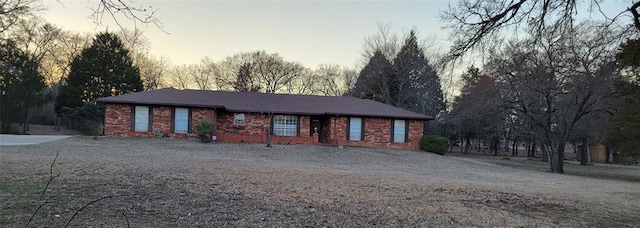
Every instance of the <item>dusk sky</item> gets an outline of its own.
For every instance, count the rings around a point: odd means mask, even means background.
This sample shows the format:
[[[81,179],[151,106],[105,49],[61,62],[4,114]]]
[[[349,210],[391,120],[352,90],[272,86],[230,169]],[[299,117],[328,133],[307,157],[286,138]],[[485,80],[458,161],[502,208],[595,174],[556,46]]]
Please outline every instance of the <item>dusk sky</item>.
[[[438,18],[439,14],[449,6],[449,0],[395,1],[223,1],[168,1],[138,1],[143,5],[150,5],[157,10],[156,16],[163,24],[163,28],[167,33],[152,25],[144,25],[138,24],[151,44],[151,54],[155,56],[167,56],[173,64],[198,63],[205,55],[217,61],[236,53],[259,50],[278,53],[289,61],[296,61],[313,68],[319,64],[333,63],[351,67],[355,66],[363,48],[364,38],[377,32],[378,23],[389,24],[396,34],[403,35],[412,28],[416,28],[421,39],[435,39],[440,49],[447,50],[450,44],[448,31],[441,29],[445,25]],[[107,15],[99,26],[89,17],[97,1],[93,0],[46,0],[46,5],[50,8],[41,14],[46,20],[67,30],[95,33],[108,29],[113,31],[120,29]],[[624,0],[607,0],[604,9],[619,12],[629,4]],[[134,27],[133,21],[121,19],[122,25],[130,29]]]
[[[364,38],[377,32],[378,23],[389,24],[399,36],[414,27],[422,38],[430,38],[437,37],[445,46],[447,35],[441,28],[442,24],[437,17],[440,11],[448,8],[448,0],[436,0],[434,1],[407,1],[403,2],[389,1],[233,1],[143,1],[139,3],[158,9],[156,16],[164,24],[163,28],[168,34],[151,25],[138,25],[151,43],[151,53],[156,56],[167,56],[174,64],[195,63],[207,55],[216,61],[236,53],[259,50],[278,53],[286,59],[292,61],[297,61],[312,68],[319,64],[333,63],[351,67],[355,66],[363,46]],[[82,1],[64,0],[47,2],[49,9],[41,14],[46,20],[67,30],[95,33],[106,29],[113,30],[119,29],[108,16],[103,19],[103,25],[98,26],[89,18],[96,1],[86,0]],[[125,28],[133,28],[133,22],[123,20]]]

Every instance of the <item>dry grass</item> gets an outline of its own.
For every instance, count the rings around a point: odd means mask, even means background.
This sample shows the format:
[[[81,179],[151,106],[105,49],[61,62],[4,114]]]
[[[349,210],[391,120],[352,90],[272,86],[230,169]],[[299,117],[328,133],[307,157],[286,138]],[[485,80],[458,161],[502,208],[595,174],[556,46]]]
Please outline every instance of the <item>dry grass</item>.
[[[133,227],[181,227],[242,226],[275,227],[306,226],[348,227],[355,226],[441,226],[520,227],[524,226],[563,227],[603,226],[636,227],[640,218],[637,207],[640,202],[640,187],[638,183],[554,174],[529,170],[514,169],[477,160],[469,160],[418,152],[359,148],[343,149],[324,147],[275,145],[272,149],[260,144],[201,144],[195,141],[171,139],[128,139],[106,138],[98,140],[82,137],[72,138],[39,145],[0,147],[0,202],[7,202],[0,205],[0,226],[23,226],[35,209],[40,191],[48,179],[50,162],[59,150],[60,156],[53,171],[61,176],[53,182],[45,198],[50,200],[36,216],[32,226],[60,227],[81,207],[91,201],[106,196],[114,196],[86,207],[72,222],[71,226],[126,226],[128,221]]]

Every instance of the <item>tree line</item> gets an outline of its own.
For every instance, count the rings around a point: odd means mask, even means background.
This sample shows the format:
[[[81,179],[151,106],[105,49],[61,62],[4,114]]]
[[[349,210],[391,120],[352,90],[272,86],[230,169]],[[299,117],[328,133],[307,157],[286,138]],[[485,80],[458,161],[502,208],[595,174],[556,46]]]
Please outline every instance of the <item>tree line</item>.
[[[97,98],[168,87],[183,89],[218,90],[336,96],[348,95],[377,100],[392,105],[435,116],[444,108],[438,75],[425,57],[424,50],[418,45],[414,30],[408,34],[405,43],[392,61],[385,60],[389,66],[378,66],[379,55],[372,56],[363,70],[332,64],[320,64],[314,70],[294,61],[286,60],[277,53],[271,53],[261,50],[235,54],[218,61],[205,57],[200,62],[192,64],[174,65],[169,62],[167,57],[156,57],[150,54],[149,43],[140,30],[122,30],[115,32],[101,32],[97,34],[80,34],[63,30],[35,16],[18,20],[3,33],[2,44],[7,51],[19,52],[23,57],[7,64],[15,67],[21,65],[20,61],[29,61],[33,69],[31,73],[12,71],[3,74],[3,91],[7,91],[3,97],[3,132],[17,132],[11,128],[11,123],[20,123],[24,127],[18,131],[27,134],[30,121],[47,124],[64,122],[69,127],[76,125],[91,134],[100,129],[100,124],[104,114],[104,108],[94,102]],[[30,86],[18,88],[15,82],[8,80],[9,76],[21,79],[29,77],[43,81],[37,84],[25,83]],[[390,67],[390,74],[378,74],[370,69]],[[373,80],[393,82],[377,87],[372,84]],[[378,53],[377,46],[371,46],[362,51]],[[10,91],[31,91],[27,94],[15,95]],[[28,102],[18,106],[19,101]]]
[[[583,12],[576,1],[559,0],[543,1],[532,1],[524,0],[507,2],[474,0],[465,0],[445,11],[441,17],[453,31],[454,44],[447,58],[451,62],[479,53],[484,54],[482,68],[469,67],[462,77],[462,87],[460,95],[454,99],[450,108],[441,120],[447,128],[449,136],[467,142],[463,151],[468,153],[471,139],[479,139],[497,154],[500,140],[512,141],[515,149],[516,142],[526,142],[529,156],[533,156],[538,145],[542,150],[544,159],[549,161],[551,172],[562,173],[566,144],[582,144],[586,151],[581,159],[583,164],[588,163],[588,146],[593,142],[602,142],[608,146],[608,156],[617,153],[637,159],[640,155],[637,139],[640,135],[639,107],[640,95],[640,15],[640,2],[631,2],[630,7],[621,10],[617,16],[606,15],[600,11]],[[605,19],[580,21],[576,17],[577,13],[586,14],[596,13]],[[600,9],[602,1],[585,1],[589,10]]]

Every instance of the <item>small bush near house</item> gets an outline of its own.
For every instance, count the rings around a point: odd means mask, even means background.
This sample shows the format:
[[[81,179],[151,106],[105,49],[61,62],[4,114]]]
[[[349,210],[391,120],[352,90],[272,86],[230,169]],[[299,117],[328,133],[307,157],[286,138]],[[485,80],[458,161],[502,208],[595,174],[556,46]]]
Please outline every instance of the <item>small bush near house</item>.
[[[447,139],[444,137],[437,135],[426,135],[421,138],[420,143],[420,149],[424,151],[430,152],[442,155],[446,154]]]
[[[214,121],[205,120],[200,122],[195,125],[195,130],[201,142],[206,143],[211,142],[211,138],[213,131],[217,130]]]

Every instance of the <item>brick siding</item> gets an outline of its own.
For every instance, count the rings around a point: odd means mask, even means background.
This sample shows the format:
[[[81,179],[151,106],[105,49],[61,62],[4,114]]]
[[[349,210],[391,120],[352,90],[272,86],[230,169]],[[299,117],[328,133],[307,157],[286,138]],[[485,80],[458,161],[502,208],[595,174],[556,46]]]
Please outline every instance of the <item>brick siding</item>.
[[[180,138],[194,138],[197,136],[193,127],[198,122],[206,119],[210,120],[214,120],[215,113],[213,109],[201,108],[191,108],[191,120],[190,133],[175,133],[171,132],[173,107],[167,106],[150,106],[152,125],[152,131],[144,132],[136,132],[132,130],[132,110],[135,105],[123,104],[106,104],[105,121],[105,135],[109,136],[128,137],[155,137],[164,136]]]
[[[234,113],[224,112],[215,113],[214,109],[206,108],[191,108],[191,120],[190,133],[171,133],[173,106],[149,106],[152,113],[152,131],[146,132],[136,132],[132,130],[132,113],[133,105],[125,104],[106,104],[105,135],[109,136],[130,137],[157,137],[161,135],[180,138],[197,138],[193,128],[200,120],[216,120],[217,128],[215,133],[218,141],[227,142],[256,142],[265,143],[267,139],[267,129],[269,129],[269,118],[268,114],[244,113],[245,120],[243,125],[233,125]],[[422,135],[423,121],[417,120],[409,120],[408,142],[404,143],[391,142],[392,119],[386,118],[363,118],[365,126],[364,133],[364,141],[347,141],[347,124],[348,118],[343,116],[338,117],[334,116],[325,119],[322,129],[323,135],[310,135],[311,116],[299,116],[299,136],[272,136],[272,144],[318,144],[318,137],[323,137],[323,142],[329,144],[340,145],[384,148],[407,149],[414,150],[419,148],[419,142]]]
[[[340,145],[368,147],[385,148],[402,149],[415,150],[419,148],[419,142],[422,136],[423,128],[423,122],[419,120],[409,120],[409,127],[407,139],[407,142],[392,142],[391,132],[393,119],[385,118],[362,118],[365,126],[364,133],[364,140],[356,141],[347,140],[347,125],[348,117],[331,117],[329,123],[330,134],[335,137],[329,143]]]
[[[217,140],[224,142],[255,142],[266,143],[268,130],[270,126],[269,115],[267,114],[244,113],[244,125],[234,125],[233,121],[235,113],[219,113],[217,121],[218,124],[218,128],[216,132]],[[276,136],[272,135],[272,144],[315,144],[319,141],[310,136],[310,116],[300,116],[299,121],[299,136]]]

